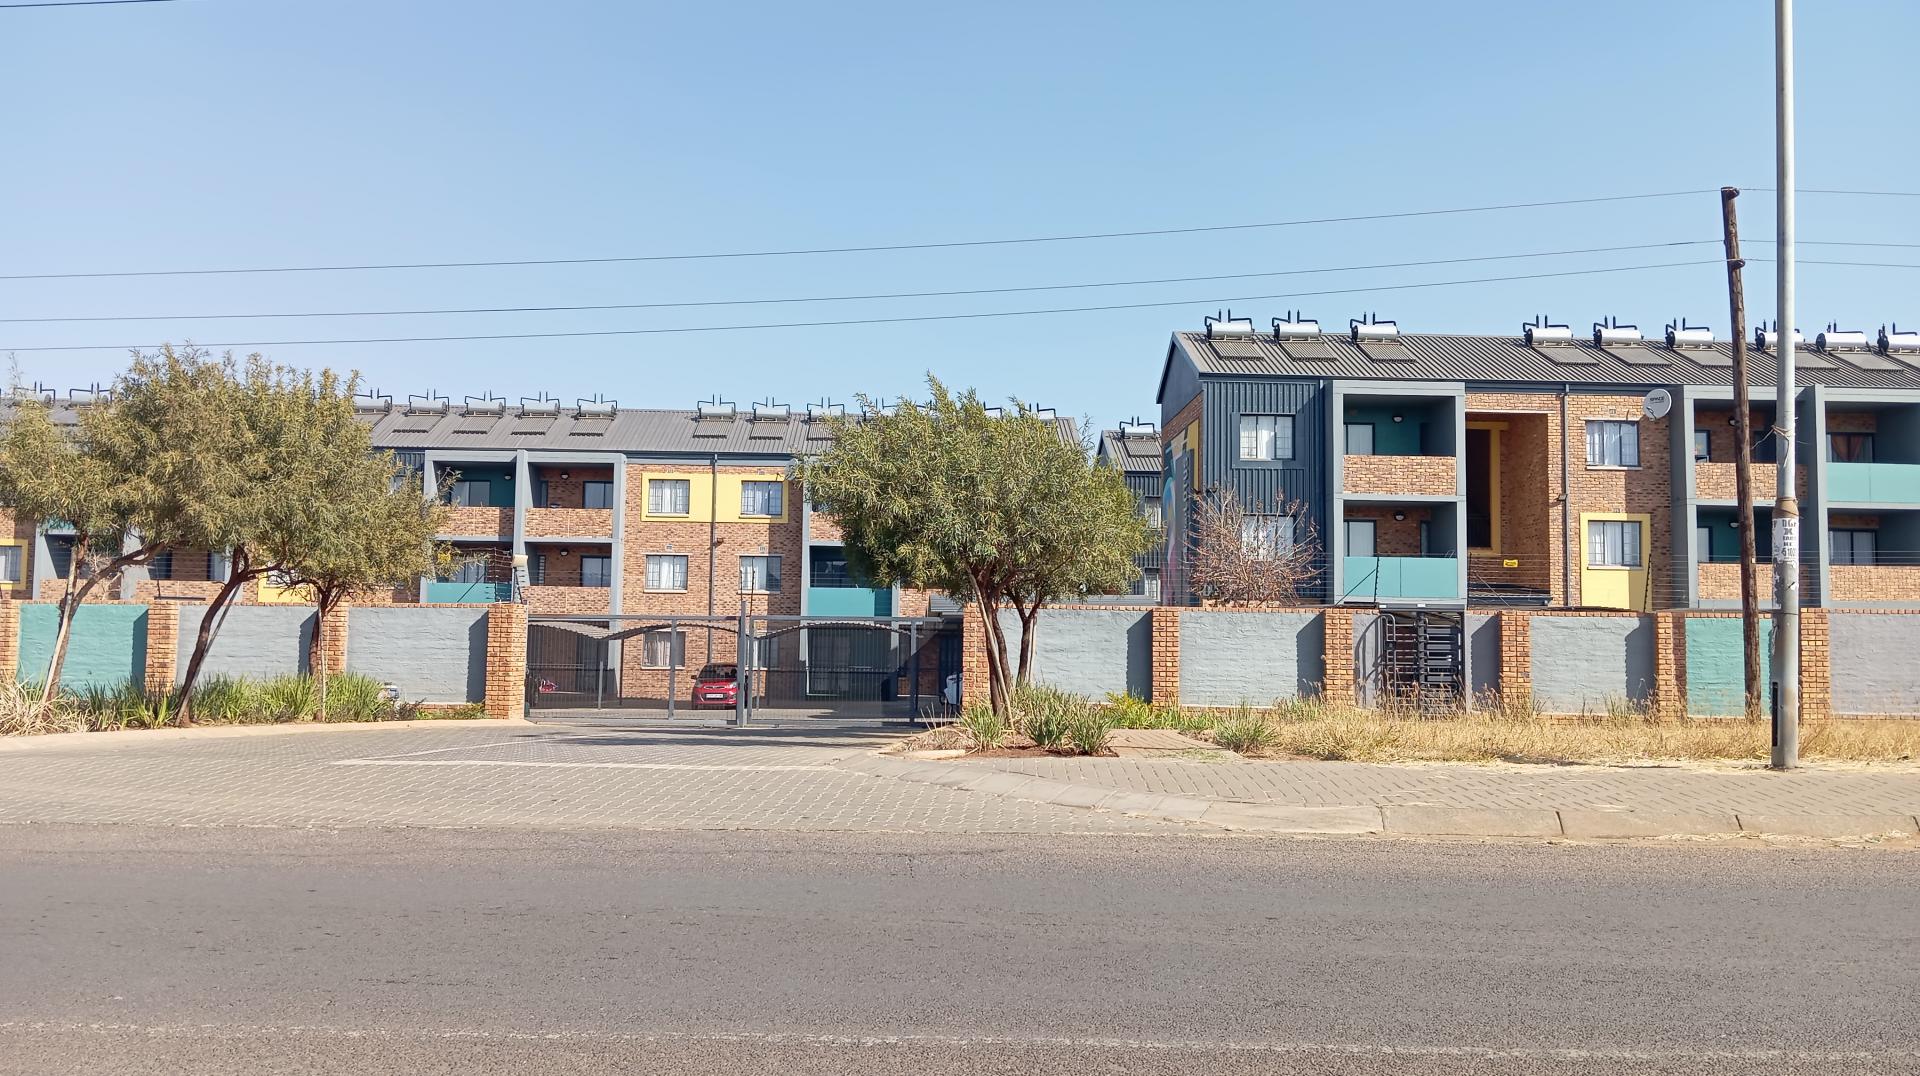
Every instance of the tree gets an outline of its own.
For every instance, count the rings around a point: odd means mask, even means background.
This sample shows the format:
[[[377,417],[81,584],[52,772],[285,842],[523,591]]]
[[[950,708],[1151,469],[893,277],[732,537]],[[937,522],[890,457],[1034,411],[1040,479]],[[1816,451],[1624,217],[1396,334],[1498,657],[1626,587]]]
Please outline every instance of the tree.
[[[327,626],[331,613],[347,600],[401,587],[434,570],[438,556],[433,536],[443,527],[447,509],[437,498],[424,498],[420,478],[403,469],[391,453],[373,453],[366,428],[351,418],[350,400],[341,425],[337,409],[315,396],[314,426],[330,447],[307,461],[331,464],[308,471],[304,477],[287,476],[281,480],[311,489],[313,496],[276,498],[276,512],[254,544],[265,560],[284,565],[273,578],[283,586],[305,589],[316,601],[316,621],[308,665],[315,681],[319,717],[327,713]]]
[[[990,413],[972,390],[957,395],[929,375],[932,400],[926,406],[904,402],[894,411],[836,418],[831,447],[798,467],[809,497],[839,525],[854,569],[877,584],[938,590],[978,602],[986,631],[991,704],[1005,716],[1014,685],[1031,675],[1038,615],[1047,603],[1062,597],[1121,591],[1138,570],[1133,558],[1150,548],[1156,533],[1139,515],[1121,474],[1092,464],[1086,446],[1062,441],[1055,424],[1018,402],[1005,414]],[[1014,606],[1024,634],[1016,673],[1010,661],[999,613],[1005,603]]]
[[[1197,597],[1230,605],[1299,605],[1320,577],[1320,547],[1314,523],[1303,502],[1295,501],[1274,512],[1246,511],[1232,489],[1210,492],[1196,502],[1193,543],[1188,562],[1188,579]]]
[[[111,428],[124,421],[119,408],[109,400],[82,409],[74,425],[59,425],[42,400],[15,392],[11,413],[0,435],[0,499],[22,519],[67,524],[72,535],[65,585],[58,600],[56,639],[45,675],[41,701],[50,702],[57,694],[72,627],[80,607],[99,586],[116,581],[126,568],[146,563],[168,546],[151,536],[127,544],[126,538],[136,533],[135,521],[152,522],[135,492],[122,481],[103,444],[129,435]]]

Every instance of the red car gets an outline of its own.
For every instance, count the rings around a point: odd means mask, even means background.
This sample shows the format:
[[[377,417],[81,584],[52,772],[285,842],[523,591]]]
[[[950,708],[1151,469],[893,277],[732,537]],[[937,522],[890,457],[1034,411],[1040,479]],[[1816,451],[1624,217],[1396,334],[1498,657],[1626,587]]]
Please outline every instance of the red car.
[[[737,697],[737,667],[732,664],[707,664],[700,669],[694,683],[692,695],[692,706],[696,709],[711,707],[735,710]]]

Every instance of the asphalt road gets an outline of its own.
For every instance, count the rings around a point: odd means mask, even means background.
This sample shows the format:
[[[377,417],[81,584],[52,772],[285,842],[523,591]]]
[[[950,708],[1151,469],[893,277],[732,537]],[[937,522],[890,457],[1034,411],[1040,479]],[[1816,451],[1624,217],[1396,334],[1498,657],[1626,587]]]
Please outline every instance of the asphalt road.
[[[0,1072],[41,1074],[494,1073],[1476,1073],[1920,1073],[1920,859],[1894,851],[1453,844],[1220,838],[264,829],[0,826]]]

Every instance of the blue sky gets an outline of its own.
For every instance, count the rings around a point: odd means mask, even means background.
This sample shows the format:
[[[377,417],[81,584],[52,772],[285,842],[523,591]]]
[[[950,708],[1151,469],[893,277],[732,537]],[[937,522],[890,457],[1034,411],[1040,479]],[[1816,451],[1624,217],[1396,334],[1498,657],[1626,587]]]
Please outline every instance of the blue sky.
[[[169,3],[0,11],[0,79],[12,107],[0,121],[0,273],[585,257],[924,242],[1209,225],[1772,183],[1771,5],[1758,0],[1586,4],[1258,3],[681,4],[188,0]],[[296,365],[352,367],[389,392],[608,395],[629,406],[686,406],[715,392],[740,402],[915,393],[925,373],[1106,422],[1149,414],[1169,331],[1198,325],[1215,298],[1712,259],[1711,246],[1464,265],[1026,294],[632,311],[225,321],[0,324],[0,350],[53,345],[330,339],[704,326],[1176,301],[1181,305],[1102,313],[898,324],[545,340],[286,346],[258,349]],[[1063,284],[1274,271],[1718,238],[1717,197],[1700,196],[1433,218],[1118,240],[885,253],[584,266],[0,282],[0,317],[196,314],[702,301]],[[1920,190],[1915,90],[1874,57],[1879,46],[1920,37],[1920,6],[1904,0],[1802,0],[1799,27],[1801,187]],[[1677,315],[1727,331],[1723,272],[1707,266],[1238,304],[1262,321],[1296,304],[1331,326],[1371,309],[1413,331],[1510,332],[1536,311],[1582,326],[1610,313],[1654,330]],[[1920,321],[1919,269],[1801,268],[1800,326]],[[1801,239],[1920,243],[1920,199],[1802,196]],[[64,387],[110,378],[124,352],[15,352],[23,376]],[[1771,194],[1740,200],[1749,255],[1770,255]],[[1807,247],[1802,258],[1920,263],[1920,250]],[[1756,264],[1748,276],[1750,318],[1771,316],[1772,273]]]

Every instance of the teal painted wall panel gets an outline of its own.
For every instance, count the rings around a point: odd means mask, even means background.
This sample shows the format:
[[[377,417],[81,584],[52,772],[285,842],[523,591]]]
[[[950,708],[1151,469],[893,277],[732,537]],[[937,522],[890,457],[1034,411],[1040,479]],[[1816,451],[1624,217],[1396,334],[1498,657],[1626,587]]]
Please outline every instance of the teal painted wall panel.
[[[892,594],[890,589],[838,587],[809,587],[807,594],[807,615],[854,617],[892,616]]]
[[[469,604],[507,602],[511,600],[511,585],[478,582],[430,581],[426,586],[424,602],[428,604]]]
[[[1738,618],[1718,617],[1714,618],[1688,618],[1685,630],[1686,652],[1687,700],[1688,713],[1713,716],[1740,716],[1744,714],[1744,669],[1741,622]],[[1761,624],[1761,664],[1763,681],[1771,675],[1771,621]]]
[[[1920,465],[1895,463],[1857,463],[1833,462],[1828,464],[1828,500],[1836,502],[1871,502],[1912,505],[1920,504]]]
[[[1459,598],[1458,559],[1450,557],[1346,557],[1344,561],[1344,591],[1346,598],[1354,600],[1428,598]]]
[[[1374,428],[1374,453],[1381,455],[1421,455],[1420,431],[1427,416],[1422,410],[1379,407],[1349,406],[1345,423],[1360,424],[1372,424]],[[1403,415],[1403,421],[1399,423],[1392,422],[1392,416],[1397,413]],[[1342,445],[1344,450],[1344,428],[1342,434]]]
[[[61,676],[62,688],[111,687],[130,681],[144,681],[148,611],[145,605],[82,605],[77,611]],[[18,675],[25,682],[43,681],[50,663],[58,627],[58,610],[56,605],[32,603],[22,606]]]

